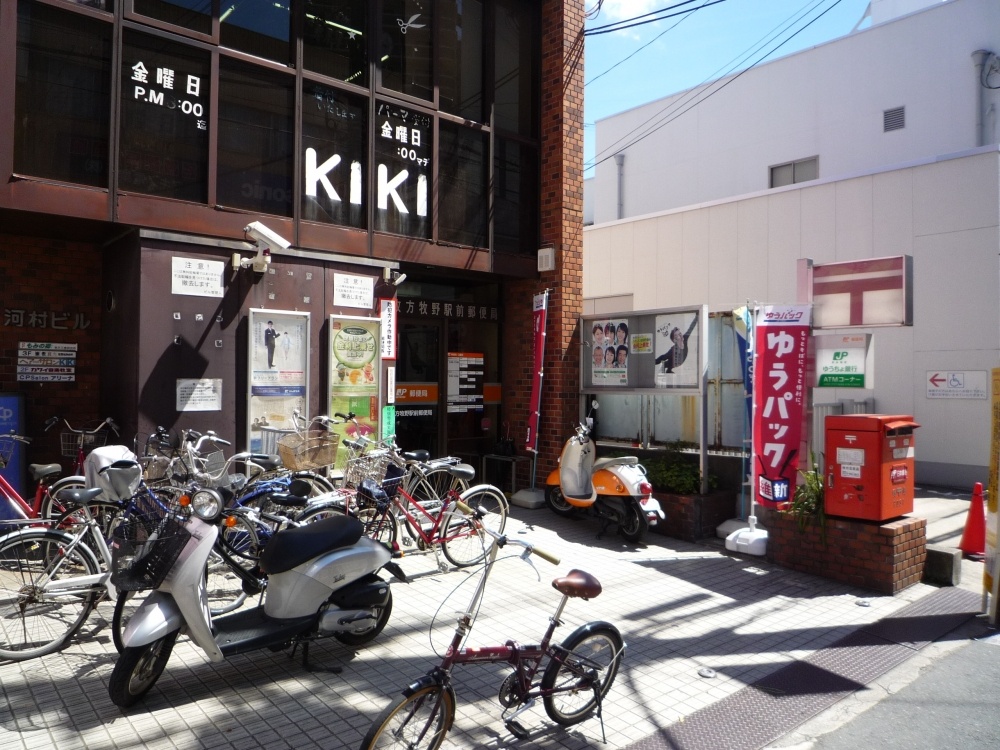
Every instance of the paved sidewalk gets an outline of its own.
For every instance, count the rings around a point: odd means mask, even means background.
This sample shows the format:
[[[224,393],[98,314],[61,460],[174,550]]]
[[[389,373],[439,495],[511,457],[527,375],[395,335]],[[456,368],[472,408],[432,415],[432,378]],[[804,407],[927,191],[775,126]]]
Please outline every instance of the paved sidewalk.
[[[493,577],[470,643],[537,642],[558,599],[548,582],[575,566],[595,573],[605,592],[590,602],[571,600],[556,638],[561,640],[582,622],[602,618],[618,625],[628,645],[623,667],[605,705],[604,732],[597,718],[565,730],[551,723],[540,705],[520,717],[533,736],[518,742],[504,729],[496,694],[505,673],[499,666],[468,667],[455,671],[460,713],[445,748],[623,748],[664,739],[667,729],[733,697],[750,685],[817,656],[856,633],[932,598],[938,588],[919,583],[892,598],[770,565],[763,559],[731,556],[719,542],[691,544],[653,534],[645,547],[631,547],[614,535],[596,540],[597,525],[590,521],[560,519],[545,508],[529,510],[514,507],[507,533],[524,535],[563,559],[557,567],[538,560],[537,571],[516,558],[503,559]],[[74,643],[62,652],[29,662],[0,664],[0,750],[57,747],[61,750],[131,748],[354,748],[378,712],[404,685],[427,670],[453,630],[454,613],[464,608],[471,593],[467,571],[439,572],[432,554],[415,552],[400,560],[412,583],[393,584],[394,612],[386,630],[373,645],[354,653],[332,639],[313,646],[310,657],[316,665],[342,668],[341,672],[306,671],[285,653],[258,652],[213,665],[185,639],[178,642],[164,675],[143,702],[126,714],[109,702],[107,684],[116,656],[106,621],[113,607],[103,603]]]

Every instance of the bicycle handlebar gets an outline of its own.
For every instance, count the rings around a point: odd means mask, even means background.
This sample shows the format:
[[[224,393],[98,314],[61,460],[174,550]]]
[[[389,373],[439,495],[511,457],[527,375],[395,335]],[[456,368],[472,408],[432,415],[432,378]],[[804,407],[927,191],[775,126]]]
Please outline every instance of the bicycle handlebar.
[[[513,544],[522,547],[526,553],[535,555],[554,565],[560,564],[560,558],[555,555],[544,550],[529,542],[523,540],[510,538],[487,527],[483,524],[481,529],[496,540],[499,546],[503,546],[507,544]],[[473,515],[481,519],[484,514],[479,508],[475,509],[460,500],[455,502],[457,507],[462,513],[469,515]]]
[[[44,431],[48,431],[51,427],[60,422],[64,423],[68,431],[77,434],[86,434],[90,435],[95,434],[106,426],[114,432],[116,436],[120,434],[119,427],[111,417],[107,417],[95,428],[88,430],[84,428],[73,428],[66,418],[54,416],[45,421]]]

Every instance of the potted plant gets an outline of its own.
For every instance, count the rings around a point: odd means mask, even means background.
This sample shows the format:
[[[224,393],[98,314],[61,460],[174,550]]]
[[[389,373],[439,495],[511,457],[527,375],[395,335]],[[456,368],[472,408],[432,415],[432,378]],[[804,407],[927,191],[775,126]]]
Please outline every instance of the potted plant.
[[[810,469],[806,471],[798,471],[803,480],[796,486],[792,500],[785,512],[794,516],[798,524],[800,531],[804,531],[815,523],[819,525],[821,538],[825,542],[824,477],[820,471],[814,455],[810,454]]]

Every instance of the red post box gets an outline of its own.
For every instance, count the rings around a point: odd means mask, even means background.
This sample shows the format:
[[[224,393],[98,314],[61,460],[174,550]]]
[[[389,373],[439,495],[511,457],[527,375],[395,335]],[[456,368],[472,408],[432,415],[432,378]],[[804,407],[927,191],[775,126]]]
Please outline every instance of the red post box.
[[[912,512],[914,507],[914,431],[919,425],[908,415],[851,414],[847,415],[827,415],[825,422],[826,473],[825,512],[829,515],[877,521],[888,520]]]

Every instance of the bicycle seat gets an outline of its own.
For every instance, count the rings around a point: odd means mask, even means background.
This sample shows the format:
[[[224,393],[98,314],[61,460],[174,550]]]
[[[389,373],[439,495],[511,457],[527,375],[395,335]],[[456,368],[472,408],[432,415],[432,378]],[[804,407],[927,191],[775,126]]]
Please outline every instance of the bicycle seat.
[[[104,490],[98,487],[84,489],[69,489],[58,491],[57,496],[59,499],[71,504],[80,505],[86,504],[103,494]]]
[[[472,481],[475,476],[475,468],[468,464],[462,463],[454,465],[448,467],[448,473],[454,477],[468,481]]]
[[[426,462],[430,460],[430,455],[429,451],[422,449],[412,451],[404,452],[401,454],[404,459],[408,461],[414,461],[422,463]]]
[[[289,492],[276,492],[268,494],[268,499],[273,503],[282,507],[300,508],[305,507],[308,503],[308,498]]]
[[[51,464],[30,464],[28,468],[34,480],[36,481],[59,474],[63,471],[61,465],[57,463]]]
[[[599,581],[589,573],[574,568],[565,576],[554,579],[552,585],[559,592],[571,598],[580,598],[587,600],[597,597],[602,591],[602,587]]]

